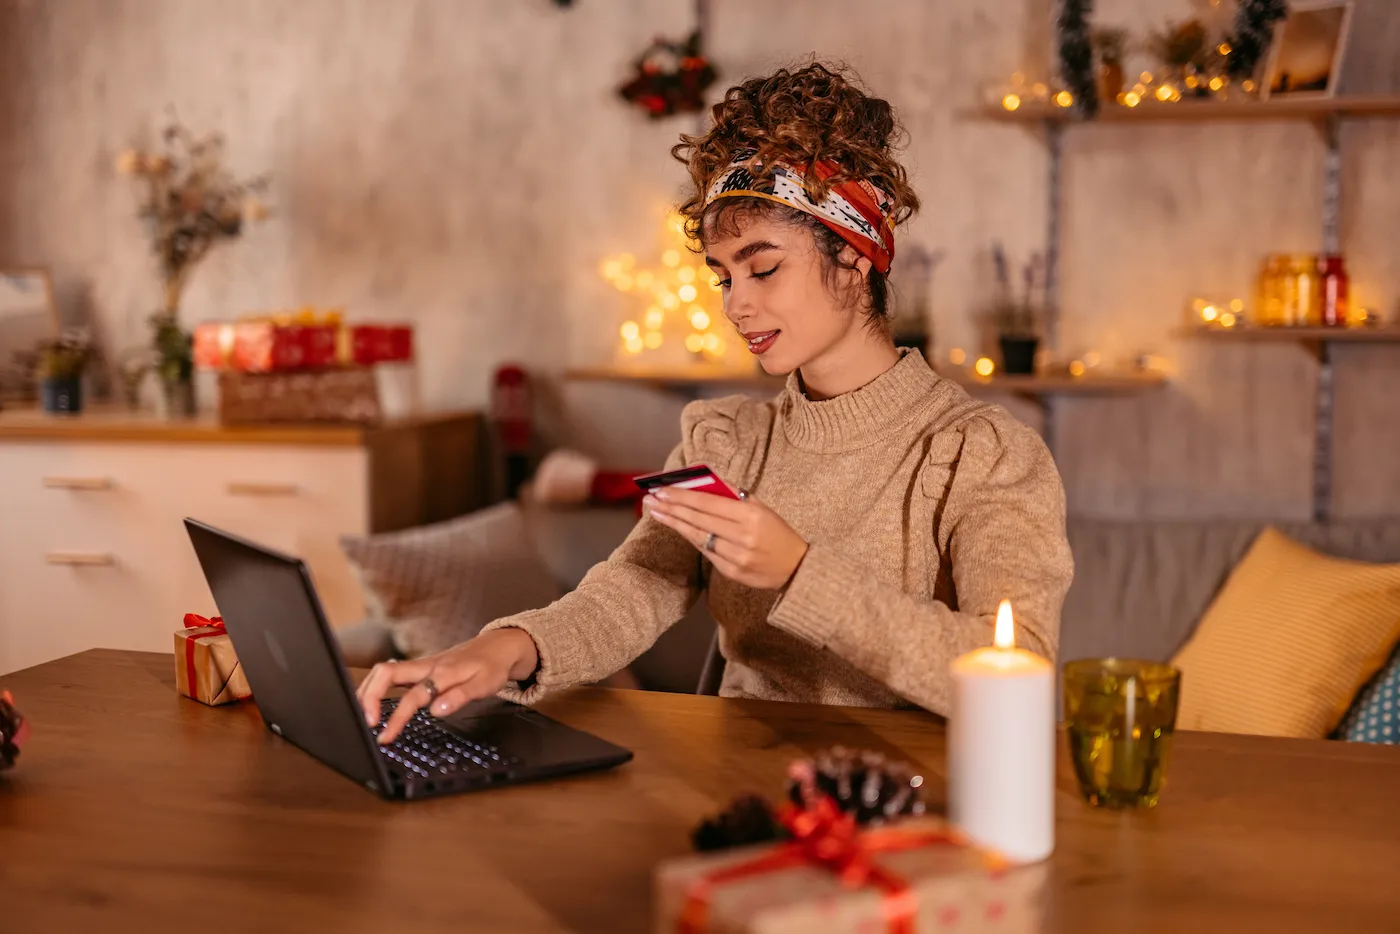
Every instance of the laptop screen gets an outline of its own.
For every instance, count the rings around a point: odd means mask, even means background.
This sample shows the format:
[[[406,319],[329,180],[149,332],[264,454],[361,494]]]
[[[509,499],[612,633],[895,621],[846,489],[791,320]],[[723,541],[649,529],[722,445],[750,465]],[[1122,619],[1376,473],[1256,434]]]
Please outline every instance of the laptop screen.
[[[185,525],[262,717],[274,731],[318,759],[361,784],[386,791],[387,773],[366,727],[336,644],[302,563],[188,518]]]

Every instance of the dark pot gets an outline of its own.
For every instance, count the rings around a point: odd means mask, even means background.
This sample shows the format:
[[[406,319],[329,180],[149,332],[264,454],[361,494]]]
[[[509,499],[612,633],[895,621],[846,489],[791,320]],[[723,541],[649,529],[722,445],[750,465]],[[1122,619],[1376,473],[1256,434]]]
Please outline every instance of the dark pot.
[[[47,377],[41,381],[41,402],[43,410],[48,413],[75,414],[82,411],[82,392],[80,379],[73,377]]]
[[[1000,337],[999,341],[1002,357],[1002,372],[1011,375],[1032,375],[1035,371],[1035,359],[1038,346],[1038,338]]]

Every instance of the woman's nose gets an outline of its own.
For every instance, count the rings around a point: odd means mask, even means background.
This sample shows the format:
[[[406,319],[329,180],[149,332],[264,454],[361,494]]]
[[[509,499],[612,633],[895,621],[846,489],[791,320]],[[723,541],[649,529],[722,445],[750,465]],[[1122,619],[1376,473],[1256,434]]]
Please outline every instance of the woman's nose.
[[[724,314],[729,321],[741,330],[743,322],[753,317],[754,309],[752,303],[746,291],[732,286],[724,300]]]

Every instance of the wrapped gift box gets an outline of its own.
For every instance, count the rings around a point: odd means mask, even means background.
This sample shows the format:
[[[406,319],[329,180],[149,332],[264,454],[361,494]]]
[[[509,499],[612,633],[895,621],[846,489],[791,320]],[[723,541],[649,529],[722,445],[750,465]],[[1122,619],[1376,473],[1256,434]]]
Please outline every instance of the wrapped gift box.
[[[238,322],[234,327],[233,347],[228,362],[233,369],[245,372],[277,372],[337,366],[337,335],[340,327],[335,324],[285,324],[263,320]]]
[[[195,366],[210,370],[233,370],[258,373],[410,362],[414,359],[413,327],[405,324],[366,324],[342,325],[338,313],[318,318],[312,315],[264,317],[231,322],[206,322],[197,326],[193,336]]]
[[[194,365],[202,369],[221,370],[230,366],[234,343],[234,325],[227,322],[206,322],[196,326],[193,336],[193,357]]]
[[[413,360],[413,330],[410,325],[392,324],[355,324],[342,329],[339,358],[342,364],[364,366],[388,362],[405,362]]]
[[[1013,934],[1040,931],[1046,864],[1013,867],[994,854],[965,844],[939,821],[920,819],[856,834],[857,849],[832,859],[808,855],[815,850],[796,843],[746,847],[669,861],[660,866],[655,876],[656,934],[920,934],[991,931]],[[862,878],[861,866],[867,862],[873,871]]]
[[[231,703],[251,696],[251,691],[220,617],[209,619],[188,613],[185,618],[185,628],[176,631],[174,637],[177,690],[182,694],[212,706]]]
[[[219,374],[219,419],[226,424],[241,424],[275,422],[327,422],[369,424],[413,415],[419,408],[418,374],[415,364],[383,364],[373,367],[352,367],[300,372],[251,373],[226,371]]]

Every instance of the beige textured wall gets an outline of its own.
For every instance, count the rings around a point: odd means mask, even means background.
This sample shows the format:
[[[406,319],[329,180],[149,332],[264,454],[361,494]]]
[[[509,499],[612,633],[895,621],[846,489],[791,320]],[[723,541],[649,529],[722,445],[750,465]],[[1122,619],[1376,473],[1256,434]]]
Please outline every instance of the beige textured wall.
[[[93,316],[114,348],[137,342],[156,293],[125,185],[110,174],[111,158],[170,103],[194,126],[224,129],[239,170],[274,172],[278,218],[209,261],[188,297],[190,320],[301,302],[344,303],[357,313],[411,316],[420,326],[426,395],[433,404],[481,404],[491,366],[510,357],[547,371],[608,358],[623,308],[594,272],[599,257],[625,248],[644,252],[681,177],[665,150],[691,119],[649,124],[612,97],[629,59],[654,33],[685,30],[691,5],[674,0],[580,0],[567,12],[544,0],[239,0],[0,0],[0,259],[52,265],[66,314]],[[1066,138],[1062,351],[1165,352],[1178,368],[1171,388],[1146,398],[1057,402],[1058,454],[1075,513],[1114,516],[1307,516],[1311,499],[1314,362],[1300,347],[1206,347],[1170,339],[1192,294],[1245,295],[1261,253],[1319,247],[1322,145],[1307,125],[1079,127]],[[909,161],[926,206],[904,239],[947,251],[932,290],[938,348],[977,346],[979,331],[970,313],[986,290],[986,248],[997,237],[1018,257],[1043,243],[1046,153],[1036,133],[960,118],[985,85],[1045,54],[1050,0],[881,0],[713,0],[712,54],[733,79],[813,54],[846,60],[901,110],[911,136]],[[1400,349],[1350,348],[1338,353],[1338,514],[1400,514]],[[1371,121],[1347,126],[1344,239],[1358,300],[1393,313],[1399,293],[1400,123]],[[545,392],[549,431],[622,465],[650,464],[672,445],[680,401],[628,388],[568,385]],[[1099,19],[1141,29],[1192,11],[1193,0],[1099,0]]]

